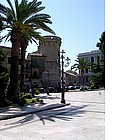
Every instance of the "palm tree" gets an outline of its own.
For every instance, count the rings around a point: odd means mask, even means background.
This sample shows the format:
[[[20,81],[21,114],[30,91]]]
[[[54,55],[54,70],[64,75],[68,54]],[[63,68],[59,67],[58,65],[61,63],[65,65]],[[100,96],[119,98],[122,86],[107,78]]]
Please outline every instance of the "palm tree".
[[[71,65],[71,69],[75,69],[76,70],[74,71],[79,70],[79,72],[81,76],[82,80],[83,89],[84,91],[84,71],[88,69],[89,69],[90,65],[89,61],[87,60],[89,59],[82,57],[84,58],[76,58],[78,59],[74,61],[78,62],[76,63],[72,66]]]
[[[22,0],[20,4],[19,5],[18,0],[14,0],[14,5],[16,6],[13,6],[10,0],[5,0],[8,2],[9,6],[10,7],[5,7],[4,5],[0,4],[0,12],[2,20],[4,23],[4,29],[10,29],[9,33],[5,36],[6,40],[10,37],[9,41],[10,40],[12,44],[11,55],[11,62],[10,81],[10,88],[11,98],[14,103],[17,103],[19,98],[18,93],[18,70],[20,51],[20,47],[21,49],[22,59],[25,59],[25,51],[27,47],[29,40],[30,42],[35,41],[36,43],[36,39],[41,40],[43,40],[39,32],[37,32],[38,29],[42,29],[48,32],[50,32],[54,34],[54,31],[49,28],[46,24],[47,23],[51,23],[49,24],[53,23],[49,20],[50,16],[46,14],[40,14],[39,12],[43,10],[46,7],[39,6],[43,3],[41,2],[37,2],[37,0],[32,0],[34,1],[29,2],[26,0]]]
[[[55,34],[55,32],[45,24],[47,23],[51,24],[52,22],[48,19],[51,18],[48,14],[35,14],[38,13],[40,7],[38,6],[41,4],[39,1],[37,6],[37,4],[33,4],[32,7],[28,8],[30,4],[25,1],[18,6],[23,7],[22,10],[24,10],[23,12],[27,11],[30,16],[31,14],[30,18],[25,15],[24,26],[25,29],[23,30],[21,40],[21,77],[20,88],[21,92],[23,91],[24,77],[24,67],[25,55],[26,49],[30,40],[31,44],[33,40],[37,45],[36,39],[37,40],[39,40],[41,42],[45,43],[45,42],[44,38],[40,35],[40,33],[35,30],[39,29],[43,29],[45,31],[49,32],[53,34]],[[42,7],[40,10],[43,9]]]

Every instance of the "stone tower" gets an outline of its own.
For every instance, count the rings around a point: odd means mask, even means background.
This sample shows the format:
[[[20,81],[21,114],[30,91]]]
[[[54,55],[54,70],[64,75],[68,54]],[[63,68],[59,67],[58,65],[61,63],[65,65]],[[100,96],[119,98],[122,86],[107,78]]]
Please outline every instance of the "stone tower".
[[[42,77],[47,86],[51,87],[55,87],[56,88],[60,87],[61,78],[60,71],[60,62],[58,61],[59,59],[60,54],[61,38],[56,36],[44,36],[44,38],[46,42],[46,44],[39,43],[39,45],[38,49],[39,53],[43,55],[44,57],[45,55],[45,70],[43,74],[45,74]]]

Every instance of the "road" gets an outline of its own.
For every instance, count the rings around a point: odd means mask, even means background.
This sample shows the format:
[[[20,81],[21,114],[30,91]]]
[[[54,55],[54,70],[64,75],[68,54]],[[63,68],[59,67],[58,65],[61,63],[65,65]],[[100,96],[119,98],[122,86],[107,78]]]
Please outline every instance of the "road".
[[[66,103],[70,103],[70,105],[65,107],[46,111],[39,112],[35,114],[31,114],[24,116],[15,118],[8,120],[4,120],[0,121],[0,140],[104,140],[105,138],[105,91],[103,90],[102,91],[98,91],[76,92],[67,92],[65,93]],[[47,98],[43,98],[45,95],[43,94],[41,95],[44,100],[44,101],[49,103],[60,102],[61,94],[59,93],[52,93],[52,95]]]

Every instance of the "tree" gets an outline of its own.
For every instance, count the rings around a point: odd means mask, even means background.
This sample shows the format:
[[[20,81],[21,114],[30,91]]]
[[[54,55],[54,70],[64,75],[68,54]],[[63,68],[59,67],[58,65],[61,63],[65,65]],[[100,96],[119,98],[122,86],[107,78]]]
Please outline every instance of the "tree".
[[[101,72],[101,81],[103,86],[105,87],[105,33],[104,31],[101,35],[101,38],[100,36],[99,41],[96,46],[97,47],[98,47],[100,51],[101,49],[101,51],[104,55],[104,59],[101,60],[99,66],[100,64]]]
[[[37,44],[36,40],[39,40],[41,42],[45,43],[45,42],[44,38],[40,35],[40,33],[35,30],[38,29],[43,29],[45,31],[49,32],[53,34],[55,34],[55,32],[50,28],[46,25],[47,23],[51,24],[52,22],[48,19],[51,18],[48,14],[36,14],[37,13],[38,13],[40,7],[36,5],[36,4],[29,8],[25,8],[25,7],[29,7],[27,6],[31,4],[26,2],[28,1],[24,1],[18,6],[22,7],[24,8],[20,8],[28,13],[28,15],[33,15],[29,18],[29,17],[25,15],[25,19],[28,18],[27,20],[25,20],[24,24],[25,30],[23,30],[21,38],[21,48],[20,46],[21,50],[21,76],[20,89],[21,93],[23,91],[24,77],[24,69],[25,55],[26,49],[28,45],[28,43],[33,41]],[[39,6],[41,4],[40,2]],[[36,15],[34,16],[35,13]],[[33,10],[34,9],[36,10]]]
[[[90,64],[88,60],[89,59],[82,57],[84,58],[76,58],[78,59],[74,61],[78,62],[76,63],[72,66],[71,65],[71,70],[74,69],[76,70],[74,71],[79,70],[82,80],[83,88],[84,91],[84,71],[88,69],[89,69]]]
[[[101,52],[105,55],[105,31],[101,34],[101,38],[100,36],[99,41],[96,45],[96,47],[100,48],[98,49],[102,51]]]
[[[9,6],[10,7],[5,7],[4,5],[0,4],[0,12],[2,20],[4,23],[3,29],[10,29],[9,33],[5,36],[6,40],[10,40],[12,44],[11,55],[11,61],[10,80],[10,86],[11,98],[14,103],[18,103],[19,96],[18,93],[18,79],[19,81],[18,74],[18,70],[20,51],[20,47],[22,51],[21,53],[22,55],[22,59],[25,59],[25,51],[27,47],[29,40],[30,42],[35,41],[36,43],[36,39],[42,40],[41,36],[39,32],[37,32],[38,29],[42,29],[48,32],[55,33],[45,24],[47,23],[51,23],[49,24],[53,23],[49,20],[50,16],[46,14],[40,14],[39,12],[43,10],[46,7],[39,6],[43,3],[41,2],[37,2],[37,0],[32,0],[34,1],[29,2],[26,0],[22,0],[20,4],[19,5],[18,0],[14,0],[14,7],[12,4],[10,0],[5,0],[8,2]],[[22,61],[22,67],[24,62],[25,61]],[[23,46],[24,42],[26,45]]]
[[[0,106],[4,106],[7,105],[7,101],[8,97],[7,96],[7,92],[9,80],[9,73],[6,67],[4,67],[3,63],[1,62],[3,62],[5,58],[5,54],[3,50],[1,48],[0,51]]]
[[[0,14],[0,34],[3,29],[3,24],[2,19]],[[0,35],[0,37],[0,43],[2,40]]]
[[[100,65],[99,55],[97,58],[97,64],[96,64],[92,62],[90,63],[91,67],[91,71],[93,74],[90,79],[90,83],[92,84],[90,84],[91,88],[92,89],[96,88],[97,89],[101,86],[103,85],[101,78],[102,72],[101,63]]]

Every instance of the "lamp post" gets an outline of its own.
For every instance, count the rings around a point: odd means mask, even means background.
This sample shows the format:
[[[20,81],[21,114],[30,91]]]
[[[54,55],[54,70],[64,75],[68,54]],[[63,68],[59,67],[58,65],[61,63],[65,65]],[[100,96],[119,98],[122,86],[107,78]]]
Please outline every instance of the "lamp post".
[[[70,63],[70,59],[67,57],[65,60],[65,53],[63,49],[60,53],[62,55],[60,57],[62,65],[61,64],[62,68],[62,78],[61,79],[62,83],[61,81],[62,85],[62,90],[61,99],[61,103],[65,104],[66,102],[65,103],[65,98],[64,85],[64,66],[65,66],[66,68]],[[65,62],[67,63],[64,65]]]

